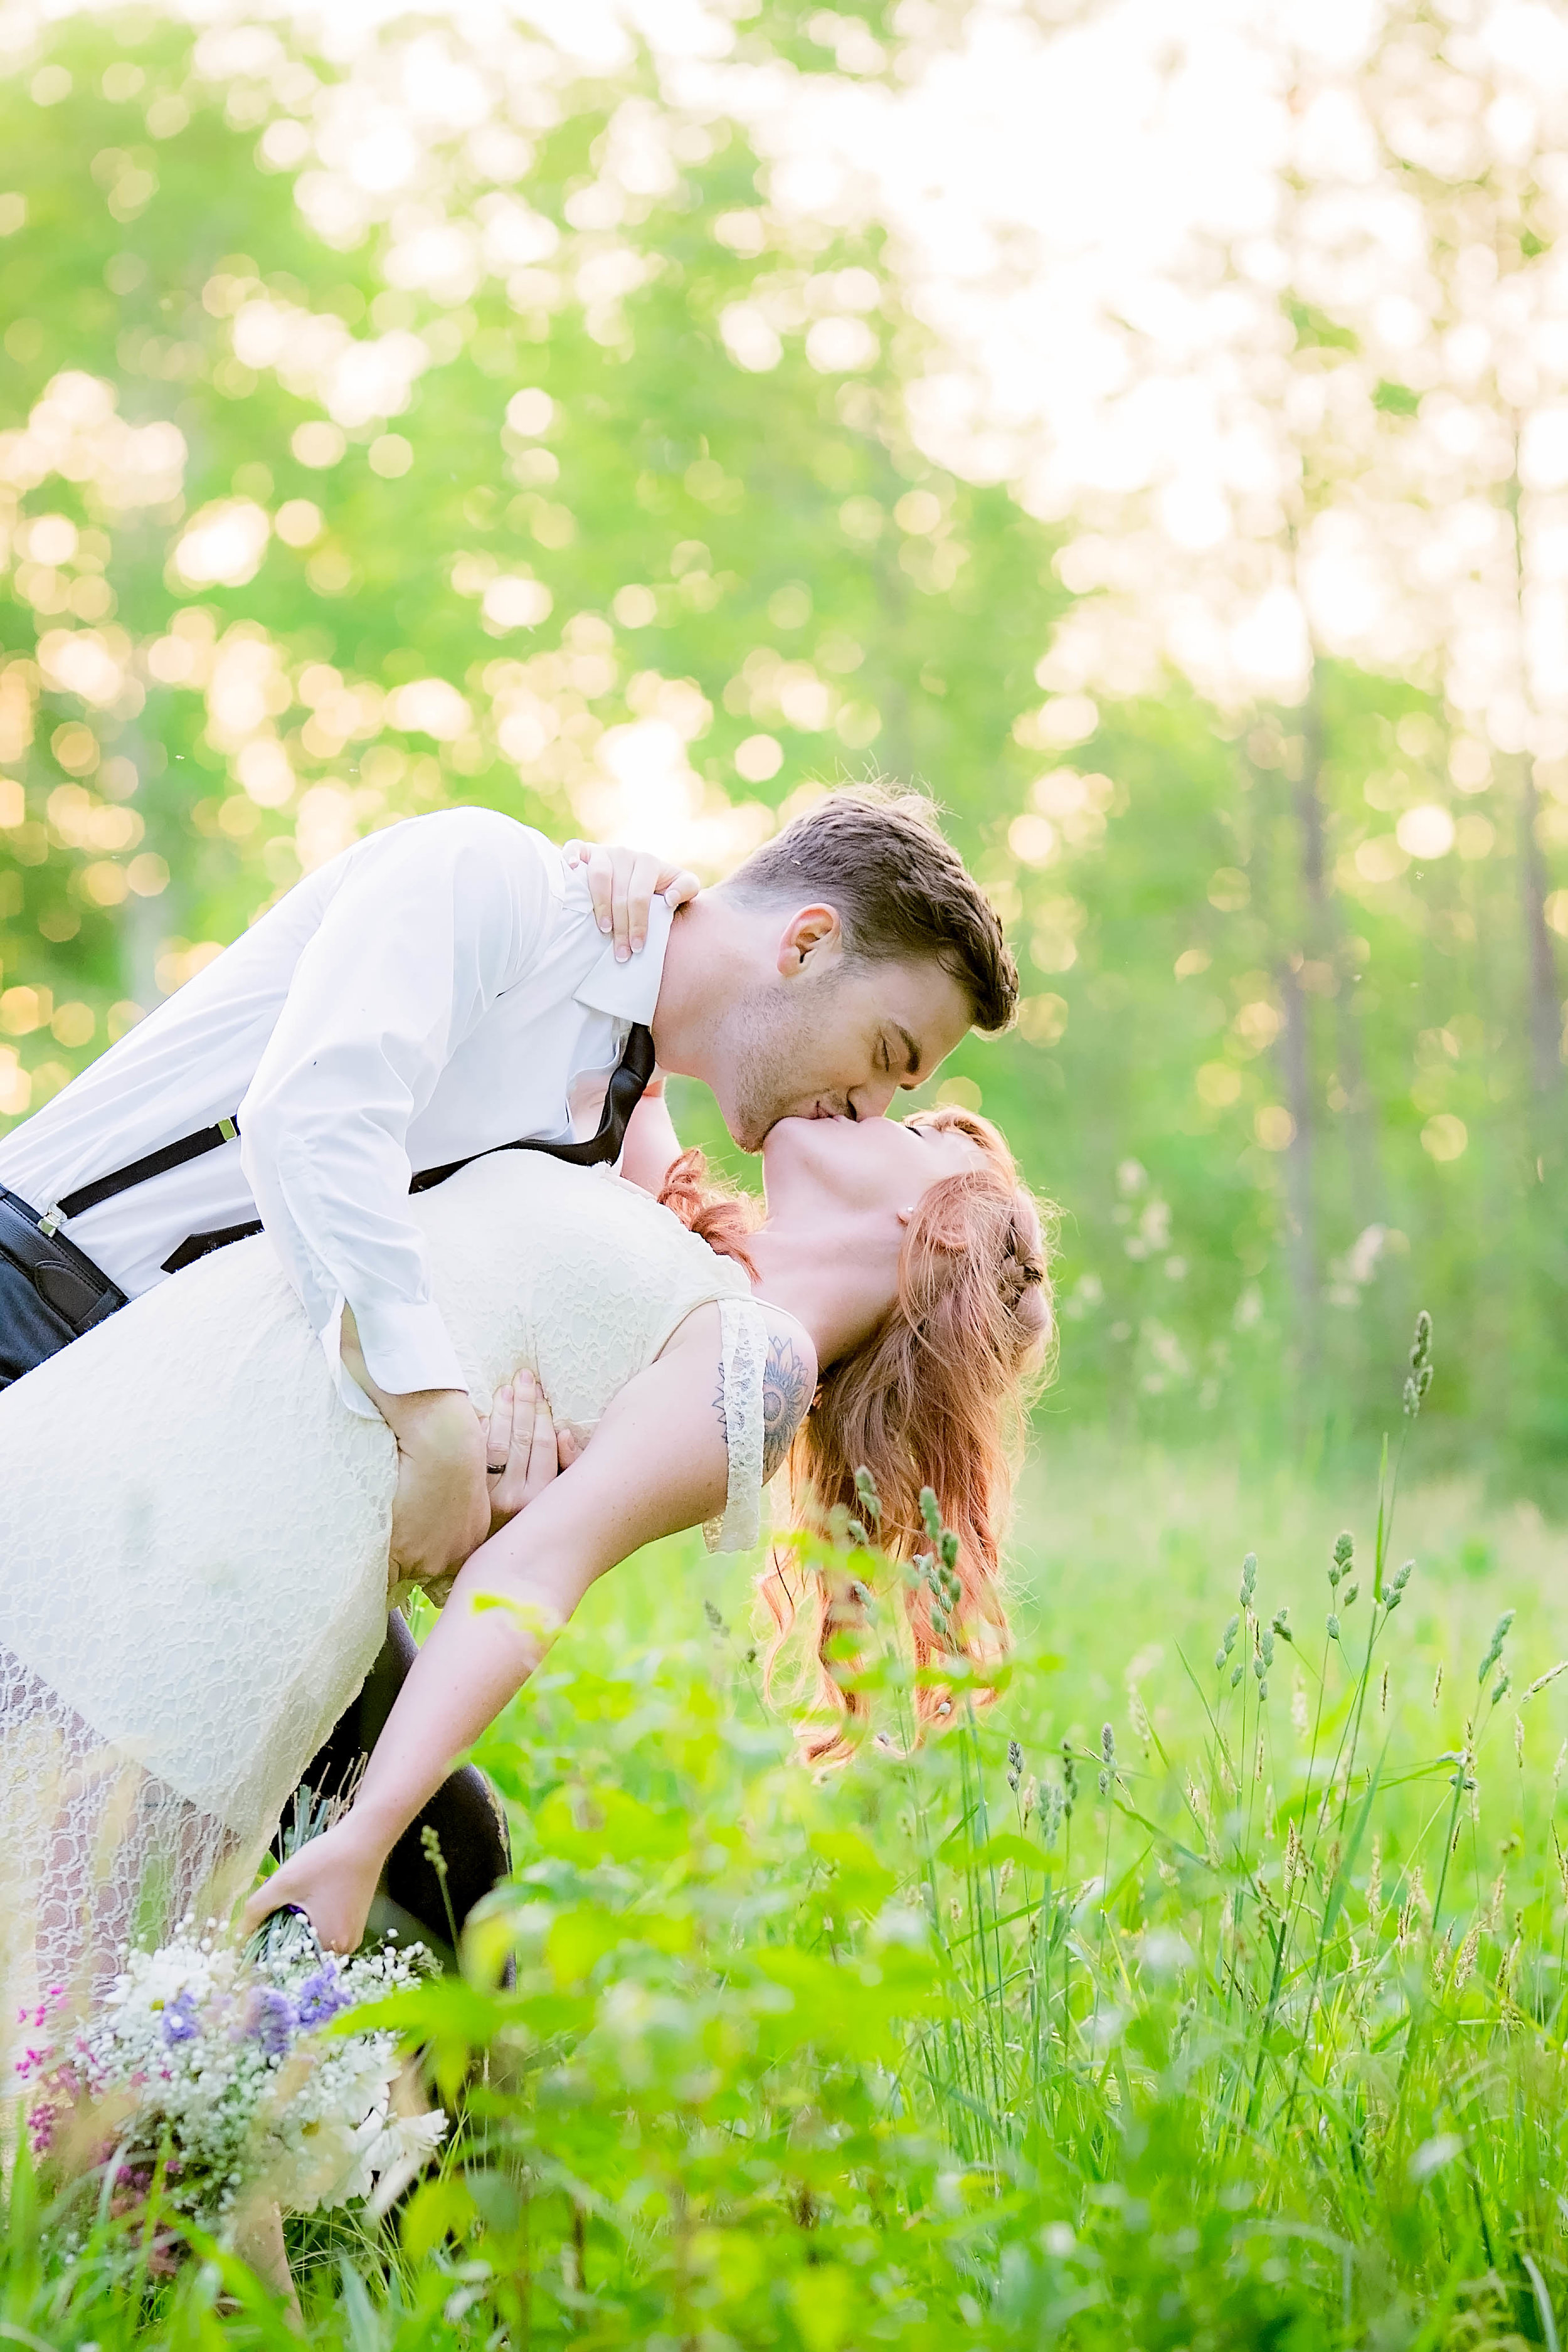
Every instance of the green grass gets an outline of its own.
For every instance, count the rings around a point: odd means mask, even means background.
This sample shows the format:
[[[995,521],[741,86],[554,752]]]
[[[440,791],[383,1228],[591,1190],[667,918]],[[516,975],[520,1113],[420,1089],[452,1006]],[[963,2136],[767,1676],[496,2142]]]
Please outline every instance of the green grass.
[[[1552,1827],[1568,1678],[1523,1696],[1568,1650],[1562,1538],[1535,1516],[1445,1478],[1437,1428],[1415,1431],[1385,1573],[1417,1564],[1363,1671],[1375,1561],[1377,1465],[1350,1496],[1190,1457],[1126,1460],[1054,1430],[1025,1486],[1016,1541],[1020,1664],[998,1707],[910,1759],[878,1748],[819,1784],[789,1761],[787,1729],[759,1703],[743,1585],[689,1543],[662,1547],[603,1585],[486,1752],[517,1809],[517,1880],[472,1948],[469,1982],[436,1984],[404,2003],[460,2126],[444,2167],[384,2227],[291,2225],[310,2338],[361,2352],[432,2346],[905,2347],[1449,2347],[1552,2342],[1568,2305],[1563,2064],[1564,1895]],[[173,2284],[139,2280],[123,2225],[101,2228],[68,2263],[19,2179],[13,2192],[0,2337],[62,2347],[286,2342],[282,2324],[228,2265],[192,2263]],[[1331,1594],[1327,1571],[1341,1528],[1353,1535],[1355,1564]],[[1282,1602],[1297,1641],[1277,1639],[1260,1697],[1263,1637]],[[879,1704],[896,1735],[900,1677],[886,1669]],[[1501,1668],[1477,1674],[1510,1607]],[[1247,1551],[1258,1558],[1251,1604],[1239,1601]]]

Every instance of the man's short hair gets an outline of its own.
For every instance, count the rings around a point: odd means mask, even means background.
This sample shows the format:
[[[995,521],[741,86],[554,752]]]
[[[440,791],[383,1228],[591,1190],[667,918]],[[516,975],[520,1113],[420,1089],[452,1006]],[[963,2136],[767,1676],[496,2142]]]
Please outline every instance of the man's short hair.
[[[1005,1029],[1015,1014],[1019,991],[1018,972],[997,913],[940,831],[932,804],[919,793],[865,786],[832,791],[744,860],[724,886],[739,895],[773,899],[805,895],[832,905],[841,919],[847,952],[870,961],[935,959],[968,995],[973,1025],[987,1034]]]

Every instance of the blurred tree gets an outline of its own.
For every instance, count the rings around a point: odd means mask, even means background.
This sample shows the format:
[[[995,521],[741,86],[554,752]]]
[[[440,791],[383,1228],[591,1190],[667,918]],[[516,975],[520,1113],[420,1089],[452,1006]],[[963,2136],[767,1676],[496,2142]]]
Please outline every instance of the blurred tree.
[[[1568,1451],[1543,1352],[1563,1277],[1545,1174],[1554,1169],[1558,784],[1552,646],[1557,518],[1551,124],[1501,179],[1408,126],[1458,119],[1462,40],[1419,27],[1358,79],[1297,84],[1276,219],[1170,273],[1167,309],[1121,328],[1132,372],[1097,394],[1096,429],[1122,485],[1018,497],[929,456],[947,353],[911,311],[883,234],[852,204],[810,204],[741,123],[741,103],[821,75],[897,84],[911,12],[773,9],[740,26],[728,59],[674,69],[633,47],[592,71],[516,24],[474,48],[452,24],[394,26],[329,62],[274,26],[77,18],[39,36],[0,91],[0,211],[10,315],[0,359],[0,1117],[22,1116],[291,882],[366,829],[454,799],[481,799],[547,826],[653,839],[718,872],[822,783],[876,766],[928,782],[1019,940],[1026,998],[1016,1036],[963,1049],[941,1085],[1001,1118],[1037,1179],[1065,1200],[1066,1401],[1172,1431],[1225,1411],[1239,1431],[1353,1425],[1420,1286],[1471,1343],[1447,1360],[1450,1407],[1540,1454]],[[1505,373],[1475,254],[1512,238],[1489,301],[1548,353],[1527,397]],[[1513,735],[1476,664],[1497,649],[1533,681]],[[710,1108],[688,1100],[682,1119],[729,1157]],[[1518,75],[1483,113],[1502,141]]]

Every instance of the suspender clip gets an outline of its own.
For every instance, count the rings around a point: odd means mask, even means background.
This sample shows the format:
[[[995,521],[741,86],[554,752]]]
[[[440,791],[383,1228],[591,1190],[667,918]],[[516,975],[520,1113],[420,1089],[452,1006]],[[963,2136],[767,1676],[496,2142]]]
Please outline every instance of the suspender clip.
[[[217,1122],[218,1130],[225,1142],[235,1139],[239,1132],[235,1119],[226,1116],[219,1118]]]
[[[45,1237],[53,1237],[63,1219],[64,1212],[56,1204],[49,1207],[38,1221],[37,1231]]]

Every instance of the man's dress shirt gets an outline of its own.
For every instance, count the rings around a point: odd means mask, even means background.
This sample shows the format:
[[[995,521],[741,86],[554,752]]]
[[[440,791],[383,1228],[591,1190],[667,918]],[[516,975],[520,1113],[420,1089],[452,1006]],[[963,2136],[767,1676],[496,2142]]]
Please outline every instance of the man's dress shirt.
[[[342,1308],[351,1306],[369,1372],[391,1394],[463,1386],[458,1358],[432,1297],[423,1236],[409,1210],[409,1176],[530,1135],[557,1142],[591,1137],[630,1024],[652,1021],[672,919],[656,898],[644,951],[620,965],[594,919],[586,879],[542,835],[494,812],[472,809],[432,814],[375,833],[305,877],[238,940],[0,1144],[0,1182],[42,1213],[77,1187],[237,1111],[239,1139],[71,1219],[61,1229],[130,1297],[163,1278],[163,1263],[187,1236],[260,1218],[321,1339],[345,1402],[364,1415],[374,1410],[338,1361]]]

